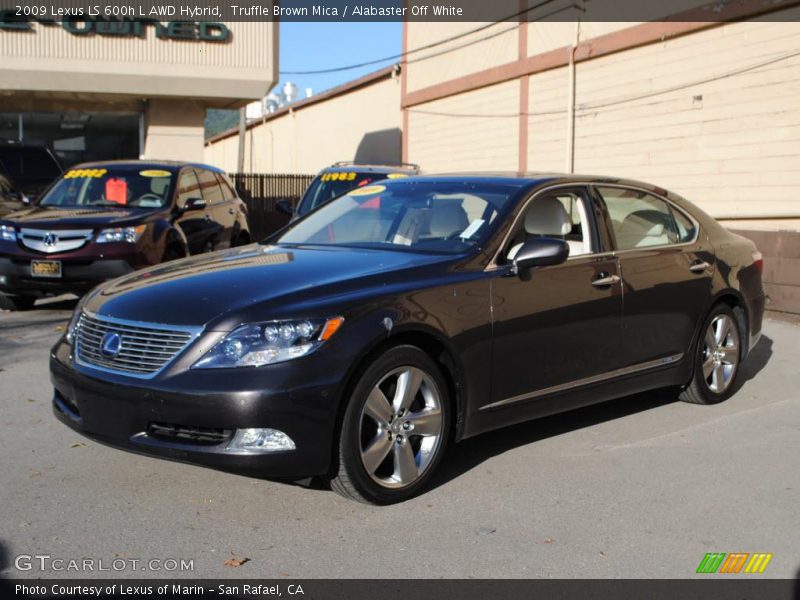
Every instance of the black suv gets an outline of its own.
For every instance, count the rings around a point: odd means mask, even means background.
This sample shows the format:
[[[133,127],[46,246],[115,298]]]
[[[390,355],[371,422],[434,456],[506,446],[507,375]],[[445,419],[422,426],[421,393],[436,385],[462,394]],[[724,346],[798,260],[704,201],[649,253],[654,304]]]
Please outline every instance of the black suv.
[[[279,209],[290,214],[295,218],[302,216],[332,199],[346,193],[355,188],[367,185],[379,180],[407,177],[419,174],[420,170],[418,165],[410,163],[402,163],[398,165],[378,165],[362,164],[346,161],[340,161],[331,166],[324,169],[314,178],[295,208],[292,208],[288,201],[280,201],[278,205]]]
[[[82,294],[102,281],[177,258],[248,243],[250,238],[246,207],[223,172],[209,165],[164,161],[114,161],[81,164],[69,169],[30,207],[0,218],[0,309],[29,309],[37,297],[68,292]]]

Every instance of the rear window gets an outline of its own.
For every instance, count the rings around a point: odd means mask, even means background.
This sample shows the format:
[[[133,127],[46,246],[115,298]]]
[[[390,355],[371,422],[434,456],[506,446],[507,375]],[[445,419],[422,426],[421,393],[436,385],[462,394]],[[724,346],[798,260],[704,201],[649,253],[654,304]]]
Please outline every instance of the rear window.
[[[367,185],[375,181],[387,178],[387,174],[355,171],[343,171],[341,172],[326,172],[315,178],[304,195],[302,200],[298,207],[298,215],[304,215],[335,197],[343,194],[355,188]]]
[[[83,168],[71,169],[52,187],[40,201],[40,206],[99,207],[106,206],[117,207],[121,206],[146,209],[161,208],[169,204],[172,192],[174,176],[173,172],[155,167],[136,165],[116,165],[107,167]]]

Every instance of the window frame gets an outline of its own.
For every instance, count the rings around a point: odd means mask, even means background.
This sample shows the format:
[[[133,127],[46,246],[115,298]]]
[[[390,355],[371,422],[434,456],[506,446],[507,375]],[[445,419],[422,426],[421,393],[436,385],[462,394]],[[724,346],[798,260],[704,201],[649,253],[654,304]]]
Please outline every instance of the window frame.
[[[613,253],[613,250],[604,248],[609,241],[600,230],[599,222],[598,207],[595,197],[595,191],[592,184],[588,182],[568,182],[554,185],[537,190],[521,201],[521,207],[513,219],[511,225],[504,235],[502,241],[489,264],[485,270],[493,270],[508,267],[511,263],[505,261],[504,257],[511,248],[506,248],[516,232],[530,204],[540,197],[555,194],[561,189],[565,193],[575,193],[580,190],[584,192],[583,197],[588,202],[587,211],[587,217],[590,221],[592,246],[595,246],[590,253],[582,254],[568,257],[564,264],[575,260],[596,258],[604,255]]]
[[[607,235],[613,247],[611,252],[616,255],[634,252],[672,248],[692,245],[696,243],[699,238],[700,230],[700,224],[693,216],[665,196],[649,189],[633,185],[612,183],[593,183],[592,190],[597,202],[601,204],[605,214]],[[674,233],[679,234],[675,220],[674,212],[678,212],[694,225],[694,234],[691,240],[687,241],[624,249],[619,248],[616,236],[604,197],[599,188],[614,188],[646,194],[664,202],[675,225]]]

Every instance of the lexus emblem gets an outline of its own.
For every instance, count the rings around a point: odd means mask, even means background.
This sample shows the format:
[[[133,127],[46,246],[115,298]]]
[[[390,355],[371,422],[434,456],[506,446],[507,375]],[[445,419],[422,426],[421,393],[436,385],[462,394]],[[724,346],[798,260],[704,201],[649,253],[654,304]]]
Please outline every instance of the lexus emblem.
[[[102,339],[100,347],[101,352],[105,357],[112,358],[116,357],[120,352],[122,344],[122,337],[117,332],[107,332]]]
[[[58,236],[55,233],[49,232],[44,235],[43,242],[45,246],[50,247],[55,247],[59,240]]]

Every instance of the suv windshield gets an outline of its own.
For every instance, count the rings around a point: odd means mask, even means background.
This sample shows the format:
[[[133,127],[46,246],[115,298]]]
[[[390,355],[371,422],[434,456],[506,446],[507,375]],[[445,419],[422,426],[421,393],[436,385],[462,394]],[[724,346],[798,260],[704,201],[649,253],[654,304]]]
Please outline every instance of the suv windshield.
[[[508,202],[516,188],[502,185],[458,182],[421,182],[410,180],[394,180],[358,188],[326,204],[297,222],[273,242],[278,244],[297,245],[325,245],[390,248],[396,250],[442,253],[459,253],[484,242],[499,213]]]
[[[335,197],[344,194],[352,189],[365,186],[375,181],[385,179],[388,175],[384,173],[358,172],[354,171],[343,171],[341,172],[325,172],[313,180],[297,208],[297,215],[303,215],[307,213]]]
[[[40,206],[83,207],[121,206],[148,209],[165,207],[169,204],[172,193],[174,174],[170,171],[142,165],[115,165],[106,167],[82,168],[71,169],[44,195],[39,204]]]

